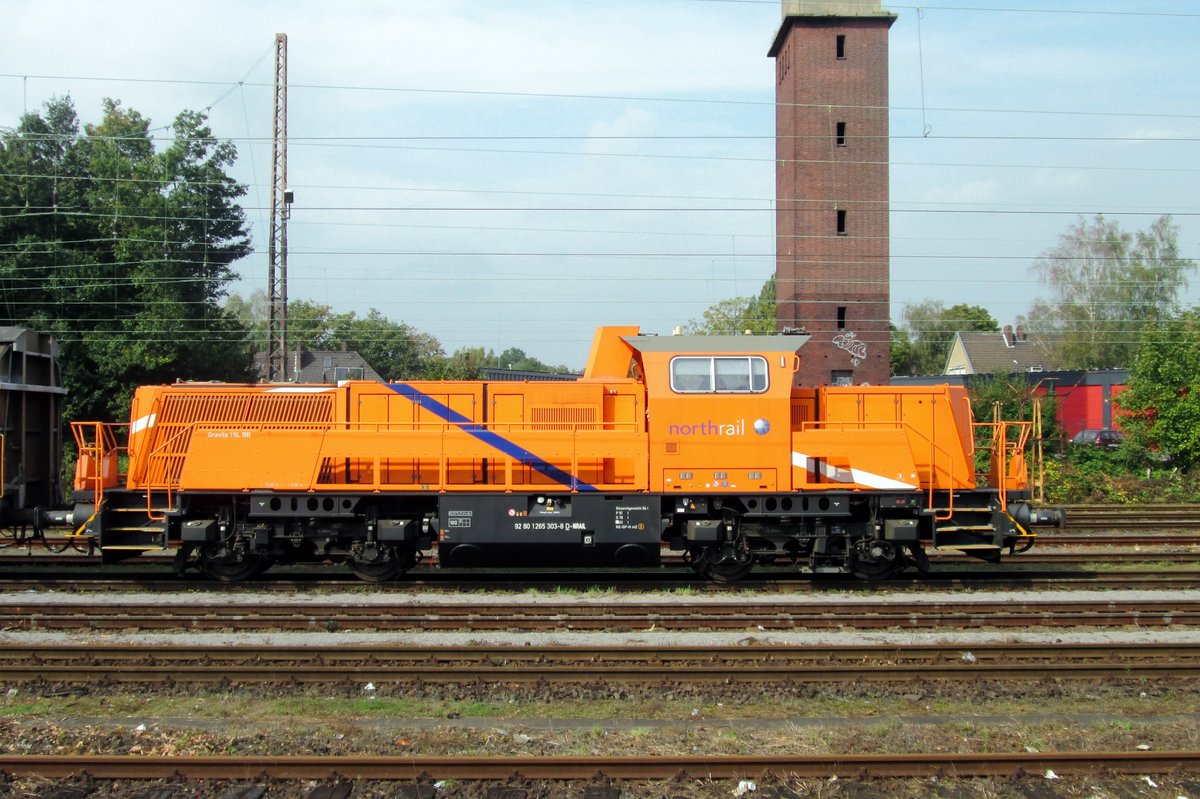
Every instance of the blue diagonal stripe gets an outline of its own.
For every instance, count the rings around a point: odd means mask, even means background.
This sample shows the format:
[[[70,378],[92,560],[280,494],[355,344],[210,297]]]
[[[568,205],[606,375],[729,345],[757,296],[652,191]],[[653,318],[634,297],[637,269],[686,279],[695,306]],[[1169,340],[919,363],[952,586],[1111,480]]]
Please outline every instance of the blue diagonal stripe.
[[[448,406],[410,385],[401,383],[387,384],[390,389],[440,418],[518,462],[527,464],[537,471],[572,489],[585,492],[596,491],[596,488],[504,437],[452,409]]]

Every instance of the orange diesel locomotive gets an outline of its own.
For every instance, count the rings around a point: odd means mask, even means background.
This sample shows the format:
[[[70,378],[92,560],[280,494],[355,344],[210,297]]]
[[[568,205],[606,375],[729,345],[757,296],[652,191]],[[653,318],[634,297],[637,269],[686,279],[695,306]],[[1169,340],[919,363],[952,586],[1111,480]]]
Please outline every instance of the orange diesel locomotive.
[[[989,560],[1033,544],[1032,525],[1057,523],[1058,513],[1030,509],[1024,452],[1029,423],[973,424],[966,390],[952,386],[792,388],[803,336],[667,337],[640,335],[637,327],[606,327],[597,332],[584,376],[576,382],[347,382],[337,386],[188,384],[142,387],[134,395],[126,449],[107,425],[77,422],[76,496],[92,496],[73,516],[107,561],[177,546],[177,569],[193,566],[220,580],[245,579],[276,563],[342,560],[363,580],[395,579],[435,547],[441,566],[658,564],[664,548],[677,551],[700,573],[718,581],[738,580],[757,562],[792,562],[812,570],[881,579],[908,565],[927,568],[926,548],[957,550]],[[987,475],[977,475],[975,438],[982,428],[989,452]]]

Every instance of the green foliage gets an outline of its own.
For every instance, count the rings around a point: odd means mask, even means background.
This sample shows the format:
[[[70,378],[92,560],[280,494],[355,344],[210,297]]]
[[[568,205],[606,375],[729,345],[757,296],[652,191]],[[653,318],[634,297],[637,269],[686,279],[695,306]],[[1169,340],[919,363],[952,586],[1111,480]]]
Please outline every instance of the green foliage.
[[[946,308],[942,302],[935,300],[926,300],[920,303],[905,306],[902,314],[905,328],[893,334],[893,344],[903,334],[900,351],[892,353],[891,364],[893,374],[928,375],[943,373],[956,333],[967,331],[999,331],[999,324],[984,307],[959,304]]]
[[[1089,504],[1200,503],[1200,473],[1186,474],[1176,469],[1148,468],[1130,472],[1117,453],[1085,447],[1078,453],[1073,450],[1063,457],[1045,459],[1046,503],[1073,504]]]
[[[1039,402],[1038,397],[1039,393],[1037,384],[1031,385],[1020,376],[1008,375],[986,375],[971,380],[969,384],[974,418],[980,422],[992,420],[996,414],[993,410],[998,408],[999,419],[1009,421],[1033,421],[1035,414],[1035,403]],[[1042,396],[1040,400],[1042,423],[1042,436],[1045,444],[1056,450],[1060,437],[1057,423],[1055,402],[1053,396]]]
[[[248,379],[252,354],[246,328],[219,304],[233,275],[232,264],[250,251],[243,211],[236,203],[246,190],[226,175],[237,154],[231,144],[214,139],[202,114],[184,111],[173,120],[171,145],[156,153],[148,119],[106,99],[102,122],[81,128],[70,99],[62,98],[47,102],[43,114],[26,114],[16,129],[0,135],[0,205],[8,209],[0,218],[0,324],[31,327],[54,335],[60,344],[60,364],[69,393],[65,411],[68,418],[121,419],[134,385],[183,379]]]
[[[765,283],[757,296],[738,297],[721,301],[705,310],[702,320],[693,320],[686,325],[685,329],[688,334],[699,335],[742,335],[748,332],[754,334],[774,334],[776,330],[776,288],[775,277],[773,274]]]
[[[477,380],[481,378],[487,355],[482,347],[463,348],[455,352],[442,363],[437,378],[447,380]]]
[[[361,318],[354,312],[334,313],[329,306],[307,301],[296,301],[288,303],[288,349],[300,348],[314,351],[348,349],[356,351],[383,379],[428,379],[440,376],[443,371],[444,353],[440,344],[433,336],[417,331],[406,324],[390,321],[374,308]],[[249,301],[239,300],[239,308],[253,304],[253,298]]]
[[[340,350],[343,346],[356,352],[386,380],[430,379],[470,380],[481,379],[483,368],[497,368],[564,373],[572,371],[564,366],[550,366],[514,347],[497,354],[481,347],[465,348],[447,357],[438,339],[404,324],[389,320],[373,308],[363,317],[354,312],[335,313],[330,306],[303,300],[288,303],[288,348],[315,351]],[[254,333],[256,341],[266,342],[267,298],[263,292],[256,292],[247,299],[233,294],[225,303],[226,311]]]
[[[555,366],[548,365],[536,358],[528,355],[520,348],[510,347],[498,355],[489,350],[483,361],[483,366],[489,368],[556,373],[568,373],[573,370],[561,365]]]
[[[1138,446],[1161,460],[1169,458],[1172,465],[1184,471],[1192,470],[1200,461],[1200,307],[1151,326],[1146,330],[1129,373],[1128,389],[1117,397],[1117,403],[1124,413],[1121,423],[1128,436],[1127,443]]]
[[[907,374],[910,370],[913,358],[912,343],[907,332],[893,324],[889,322],[890,350],[890,375]]]
[[[972,406],[973,419],[978,423],[987,423],[997,419],[1010,422],[1033,422],[1035,415],[1035,404],[1041,403],[1043,455],[1057,451],[1059,438],[1053,397],[1041,397],[1039,401],[1037,389],[1018,377],[1015,381],[1012,375],[986,375],[970,379],[968,385]],[[978,473],[986,473],[990,467],[989,458],[989,441],[977,438],[976,460],[975,467]],[[1005,428],[1006,441],[1011,445],[1018,443],[1021,429],[1015,426]],[[1031,429],[1027,447],[1033,447],[1035,430]]]
[[[1178,297],[1197,263],[1179,256],[1178,229],[1168,216],[1159,217],[1148,230],[1129,234],[1116,223],[1098,215],[1089,221],[1081,218],[1033,266],[1051,293],[1051,300],[1037,303],[1026,325],[1056,340],[1060,368],[1078,369],[1119,367],[1131,364],[1144,328],[1167,319],[1178,308]]]

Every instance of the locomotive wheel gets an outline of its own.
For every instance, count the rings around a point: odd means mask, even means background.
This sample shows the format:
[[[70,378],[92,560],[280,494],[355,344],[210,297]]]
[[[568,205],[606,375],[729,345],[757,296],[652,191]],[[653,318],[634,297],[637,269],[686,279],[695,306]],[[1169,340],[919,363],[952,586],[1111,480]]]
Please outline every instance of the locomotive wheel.
[[[395,559],[380,561],[373,561],[351,560],[347,562],[353,574],[364,582],[379,583],[395,580],[406,571],[402,560]]]
[[[886,579],[897,573],[903,564],[903,558],[895,545],[888,541],[872,539],[864,539],[855,543],[851,551],[850,566],[852,573],[858,578],[869,581]]]
[[[211,578],[226,583],[238,582],[249,579],[265,572],[273,564],[268,558],[249,556],[239,560],[231,558],[219,559],[204,558],[199,566],[202,572]]]
[[[420,553],[411,547],[386,547],[372,543],[353,551],[361,557],[347,557],[346,562],[354,575],[365,582],[378,583],[395,580],[420,562]]]
[[[696,553],[692,561],[693,568],[701,575],[718,583],[730,583],[743,579],[753,568],[756,559],[747,548],[733,542],[717,547],[707,547]]]

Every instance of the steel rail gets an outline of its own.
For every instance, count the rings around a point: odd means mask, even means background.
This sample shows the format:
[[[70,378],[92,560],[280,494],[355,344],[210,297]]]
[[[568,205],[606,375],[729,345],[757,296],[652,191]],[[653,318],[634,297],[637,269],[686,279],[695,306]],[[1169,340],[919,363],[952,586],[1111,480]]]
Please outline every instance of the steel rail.
[[[1190,534],[1185,535],[1171,534],[1149,534],[1135,535],[1113,534],[1062,533],[1060,534],[1040,534],[1037,539],[1037,546],[1071,547],[1076,546],[1101,546],[1124,547],[1157,546],[1200,546],[1200,535]]]
[[[694,778],[723,779],[755,777],[829,777],[835,775],[902,777],[949,775],[962,777],[1009,776],[1052,771],[1060,775],[1107,773],[1156,774],[1200,768],[1200,752],[1188,750],[1156,752],[1026,752],[780,755],[664,755],[621,757],[591,756],[315,756],[253,755],[231,756],[86,755],[17,755],[0,753],[0,772],[13,777],[67,777],[84,774],[94,779],[242,779],[503,780],[507,778],[589,780],[601,776],[612,779],[670,779],[683,775]]]
[[[1148,505],[1071,505],[1061,506],[1066,515],[1065,529],[1192,529],[1200,527],[1200,505],[1188,504],[1152,504]]]
[[[1077,552],[1052,552],[1036,550],[1008,557],[1004,562],[1009,565],[1020,564],[1039,565],[1060,564],[1119,563],[1143,563],[1154,562],[1193,563],[1200,562],[1200,551],[1169,551],[1165,550],[1147,551],[1100,551],[1087,553]],[[938,555],[930,558],[936,565],[939,561],[965,563],[970,559],[960,555]]]
[[[648,684],[671,683],[749,683],[879,681],[973,677],[997,679],[1030,679],[1051,676],[1061,679],[1200,677],[1200,644],[1082,645],[990,644],[965,646],[669,647],[525,647],[473,646],[457,648],[390,646],[311,647],[289,646],[181,646],[143,647],[67,645],[11,648],[0,653],[0,679],[11,682],[138,684],[160,682],[166,677],[176,684],[323,684],[353,681],[380,684],[434,683],[439,684],[491,680],[523,684],[609,681]]]
[[[952,588],[1165,589],[1200,589],[1200,571],[1171,569],[1110,571],[1078,570],[1028,570],[1030,555],[1020,555],[999,567],[985,566],[986,571],[939,570],[923,575],[910,572],[872,585],[847,576],[813,575],[776,569],[757,571],[735,585],[712,584],[691,572],[598,573],[593,570],[569,570],[549,573],[523,572],[508,579],[493,572],[464,573],[411,573],[401,580],[369,586],[372,593],[411,594],[455,589],[476,590],[487,588],[510,590],[516,581],[525,589],[552,591],[568,586],[600,586],[616,592],[668,591],[686,584],[690,590],[718,594],[787,589],[794,592],[807,587],[814,591],[841,588],[879,593]],[[70,570],[36,577],[25,571],[15,578],[0,579],[0,587],[9,592],[60,591],[78,593],[227,591],[224,585],[196,579],[101,572],[81,573]],[[278,572],[241,584],[244,590],[288,594],[363,585],[351,575],[314,569],[304,574]],[[1089,563],[1108,558],[1099,554],[1085,558]],[[1159,561],[1171,557],[1165,554],[1154,555]]]
[[[1200,624],[1200,599],[1092,599],[1040,601],[971,601],[965,598],[895,602],[838,597],[822,602],[789,602],[780,596],[765,602],[714,601],[674,598],[669,602],[523,602],[488,604],[371,602],[355,605],[328,602],[293,604],[283,602],[221,603],[191,596],[158,604],[42,603],[24,601],[0,606],[0,626],[22,630],[164,628],[262,630],[499,630],[543,630],[748,629],[777,630],[792,629],[976,627],[1155,626]]]
[[[1064,532],[1039,534],[1036,548],[1028,552],[1004,557],[1006,563],[1042,564],[1108,562],[1147,562],[1159,560],[1194,563],[1200,561],[1200,535],[1153,534],[1135,535],[1109,534],[1105,535]],[[102,568],[100,557],[80,554],[45,555],[0,549],[0,580],[6,585],[22,580],[29,570],[37,568],[59,568],[75,572],[87,568],[97,569],[100,578],[114,567]],[[424,579],[445,580],[451,579],[468,580],[461,570],[444,571],[426,566],[412,570],[400,582]],[[135,561],[118,568],[161,566],[167,572],[174,558],[170,555],[142,555]],[[971,557],[953,551],[939,552],[931,551],[927,555],[936,563],[975,562]],[[313,576],[338,566],[330,564],[317,564],[312,566],[294,566]],[[682,560],[666,552],[661,565],[665,568],[685,569]],[[1064,548],[1096,547],[1103,550],[1092,553],[1046,551],[1045,547]],[[330,571],[324,578],[330,581],[349,580],[349,575]],[[497,570],[479,569],[468,572],[484,579]],[[654,575],[653,568],[632,571],[642,575]],[[682,579],[698,579],[689,570],[682,573]],[[811,576],[797,570],[798,577]],[[272,572],[267,579],[273,579],[278,572]],[[152,579],[152,571],[144,579]],[[582,568],[567,571],[588,571]],[[1139,547],[1139,551],[1124,551]],[[172,578],[160,575],[164,581]],[[375,588],[387,588],[386,583]],[[175,577],[174,582],[186,581]]]

